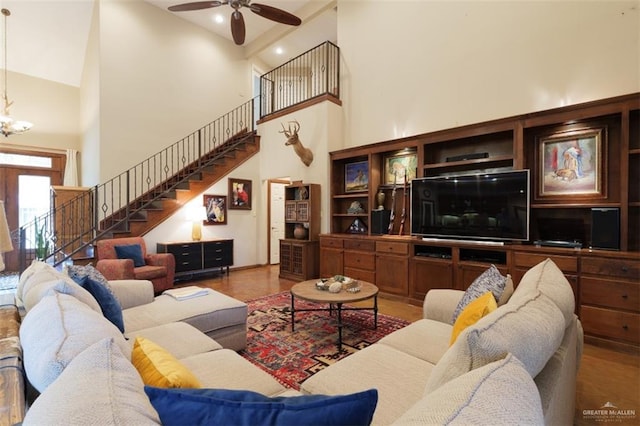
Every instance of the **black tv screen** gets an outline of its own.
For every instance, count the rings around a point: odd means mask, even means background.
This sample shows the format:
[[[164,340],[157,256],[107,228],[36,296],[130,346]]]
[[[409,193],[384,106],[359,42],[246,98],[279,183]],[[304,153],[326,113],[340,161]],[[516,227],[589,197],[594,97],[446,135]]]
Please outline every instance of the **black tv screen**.
[[[529,239],[529,170],[512,171],[466,175],[432,177],[415,179],[411,183],[411,234],[429,238],[445,238],[479,240],[512,241],[524,241]]]

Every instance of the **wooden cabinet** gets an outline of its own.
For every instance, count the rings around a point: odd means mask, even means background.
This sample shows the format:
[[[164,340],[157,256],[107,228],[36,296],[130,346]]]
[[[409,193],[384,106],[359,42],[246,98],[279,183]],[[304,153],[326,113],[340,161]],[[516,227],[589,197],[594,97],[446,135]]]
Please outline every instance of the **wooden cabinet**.
[[[320,227],[320,184],[306,184],[299,181],[285,187],[285,238],[280,241],[280,277],[288,279],[301,281],[319,277],[319,245],[318,238]]]
[[[637,348],[640,343],[640,255],[617,254],[604,257],[602,253],[588,253],[580,258],[581,271],[580,280],[580,316],[587,341],[618,347],[633,346]]]
[[[280,241],[280,277],[296,281],[302,281],[319,277],[318,262],[318,251],[319,241],[306,241],[291,239],[284,239]]]
[[[224,267],[229,274],[229,267],[233,265],[233,239],[218,239],[214,240],[193,241],[185,242],[169,242],[157,243],[157,253],[170,253],[174,255],[175,261],[175,275],[176,279],[183,279],[191,277],[195,275],[216,270],[222,272]]]

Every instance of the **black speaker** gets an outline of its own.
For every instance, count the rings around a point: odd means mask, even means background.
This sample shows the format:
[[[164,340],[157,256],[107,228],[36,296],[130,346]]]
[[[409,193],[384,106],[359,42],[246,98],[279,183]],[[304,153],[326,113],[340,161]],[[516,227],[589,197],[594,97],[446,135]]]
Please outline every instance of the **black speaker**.
[[[620,213],[619,208],[592,208],[591,213],[591,247],[601,249],[620,250]]]
[[[371,210],[371,234],[387,234],[390,218],[391,210]]]

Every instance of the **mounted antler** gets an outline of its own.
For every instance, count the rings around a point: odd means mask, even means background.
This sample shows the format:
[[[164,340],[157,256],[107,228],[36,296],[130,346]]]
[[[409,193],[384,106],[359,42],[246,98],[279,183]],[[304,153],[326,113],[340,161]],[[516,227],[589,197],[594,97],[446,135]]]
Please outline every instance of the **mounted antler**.
[[[298,137],[298,132],[300,128],[300,124],[296,120],[288,122],[288,129],[285,129],[284,124],[281,123],[283,130],[278,132],[284,134],[287,138],[286,146],[292,145],[296,153],[300,158],[305,165],[308,166],[312,163],[313,159],[313,154],[310,149],[304,147],[302,143]]]

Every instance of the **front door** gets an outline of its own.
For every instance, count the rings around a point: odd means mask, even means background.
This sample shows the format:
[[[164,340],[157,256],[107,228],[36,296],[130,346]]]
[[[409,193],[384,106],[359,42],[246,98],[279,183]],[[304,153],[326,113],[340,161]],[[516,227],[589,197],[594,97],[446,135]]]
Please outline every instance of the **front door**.
[[[12,232],[22,226],[32,221],[37,217],[50,211],[51,207],[51,200],[50,189],[52,185],[61,185],[63,181],[64,169],[66,159],[64,154],[57,154],[25,151],[17,152],[0,151],[0,196],[5,202],[5,206],[9,228]],[[19,271],[18,245],[14,240],[14,250],[5,254],[6,271]],[[34,247],[26,247],[31,250]]]

